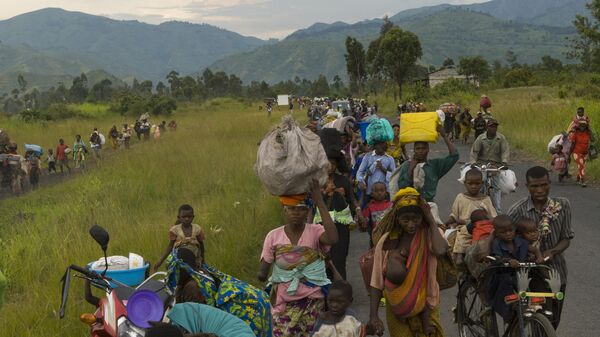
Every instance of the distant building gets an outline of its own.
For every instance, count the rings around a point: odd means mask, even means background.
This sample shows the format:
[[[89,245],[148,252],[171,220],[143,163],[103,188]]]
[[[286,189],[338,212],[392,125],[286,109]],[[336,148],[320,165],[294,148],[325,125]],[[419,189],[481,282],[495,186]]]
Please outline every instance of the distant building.
[[[443,83],[449,79],[453,78],[461,80],[468,82],[467,76],[459,74],[455,67],[449,66],[451,67],[446,67],[442,69],[429,73],[427,78],[425,78],[415,81],[422,84],[426,85],[432,88],[439,84]]]

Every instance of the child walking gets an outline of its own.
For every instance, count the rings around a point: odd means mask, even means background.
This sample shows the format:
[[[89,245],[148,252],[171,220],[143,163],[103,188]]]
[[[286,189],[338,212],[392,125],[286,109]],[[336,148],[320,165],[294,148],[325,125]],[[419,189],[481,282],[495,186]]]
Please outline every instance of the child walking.
[[[372,232],[383,217],[386,211],[390,208],[392,203],[388,199],[388,194],[386,185],[382,182],[376,182],[372,188],[371,199],[365,208],[362,212],[363,216],[366,220],[361,227],[361,231],[367,231],[369,235],[369,240],[370,248],[373,248],[375,243],[372,242]]]
[[[480,209],[486,210],[488,215],[492,218],[496,217],[497,213],[489,196],[487,196],[481,193],[481,188],[483,184],[483,174],[477,169],[473,168],[466,173],[464,184],[467,192],[457,195],[452,207],[452,211],[449,219],[446,223],[447,227],[456,227],[458,231],[455,243],[453,249],[453,256],[456,264],[459,265],[463,263],[464,254],[471,243],[472,239],[466,226],[470,221],[471,215],[475,210]]]
[[[353,293],[352,286],[346,281],[340,280],[334,282],[330,287],[327,297],[328,310],[320,314],[319,318],[317,319],[312,337],[334,337],[338,336],[355,337],[363,337],[367,335],[367,331],[366,326],[359,321],[355,312],[350,307],[353,301]]]
[[[34,152],[30,151],[26,154],[28,164],[29,176],[29,181],[32,188],[36,188],[39,182],[39,178],[41,173],[41,162],[37,155]]]
[[[194,210],[190,205],[184,204],[179,209],[176,224],[169,229],[169,243],[163,255],[153,268],[153,272],[157,271],[164,261],[171,253],[174,248],[185,248],[190,250],[195,254],[198,267],[204,262],[204,232],[200,225],[192,223],[194,216]]]
[[[559,182],[562,182],[564,178],[568,175],[568,160],[567,156],[563,151],[563,147],[560,143],[555,146],[555,153],[552,157],[551,165],[554,171],[557,172]]]
[[[48,174],[53,174],[57,173],[56,168],[56,159],[53,153],[53,150],[49,148],[48,153],[46,160],[48,164]]]

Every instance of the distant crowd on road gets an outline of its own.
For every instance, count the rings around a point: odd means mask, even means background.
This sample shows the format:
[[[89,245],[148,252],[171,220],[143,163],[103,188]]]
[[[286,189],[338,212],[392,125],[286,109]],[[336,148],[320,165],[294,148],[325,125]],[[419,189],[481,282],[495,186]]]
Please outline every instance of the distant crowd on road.
[[[136,141],[147,141],[151,138],[160,139],[162,134],[168,130],[175,131],[178,124],[173,120],[167,124],[166,120],[156,124],[149,123],[149,114],[144,114],[132,124],[124,123],[120,129],[116,124],[109,129],[106,137],[97,127],[93,129],[86,141],[80,134],[75,135],[73,145],[69,146],[63,138],[59,139],[55,149],[50,146],[45,154],[42,146],[31,144],[25,144],[23,154],[19,154],[19,148],[17,143],[10,140],[7,131],[0,130],[0,189],[10,190],[14,194],[22,194],[28,182],[30,188],[34,189],[39,185],[41,175],[47,175],[71,173],[71,162],[75,169],[85,169],[88,155],[92,154],[95,160],[101,160],[104,148],[108,147],[114,151],[118,149],[130,149],[131,141],[134,133]]]

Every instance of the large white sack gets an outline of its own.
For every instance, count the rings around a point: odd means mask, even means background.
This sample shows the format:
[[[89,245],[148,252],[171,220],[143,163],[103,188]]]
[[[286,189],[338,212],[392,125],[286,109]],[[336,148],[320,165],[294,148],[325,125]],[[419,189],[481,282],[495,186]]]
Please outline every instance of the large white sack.
[[[272,195],[288,195],[301,194],[309,192],[309,185],[312,179],[317,179],[321,185],[325,185],[327,181],[329,162],[318,135],[308,129],[299,127],[291,116],[285,116],[280,124],[264,137],[259,147],[255,169],[258,177]]]
[[[556,145],[561,144],[561,141],[563,137],[562,133],[553,137],[548,144],[548,151],[551,155],[552,154],[556,151],[555,150]]]
[[[517,188],[517,178],[515,174],[512,170],[501,170],[499,174],[499,187],[502,193],[504,194],[508,194],[512,192],[515,192]]]

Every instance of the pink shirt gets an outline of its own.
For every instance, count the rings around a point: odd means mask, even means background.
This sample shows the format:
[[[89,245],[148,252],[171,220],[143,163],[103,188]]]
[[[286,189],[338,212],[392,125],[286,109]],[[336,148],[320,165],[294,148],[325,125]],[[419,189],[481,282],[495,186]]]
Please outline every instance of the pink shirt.
[[[302,283],[300,283],[295,294],[291,295],[286,293],[290,283],[277,284],[277,295],[276,302],[272,309],[272,313],[280,313],[284,311],[286,302],[295,301],[305,298],[325,298],[320,287],[310,287]],[[265,239],[261,256],[261,260],[271,264],[275,262],[274,250],[277,245],[291,245],[292,243],[286,234],[283,225],[268,233]],[[297,244],[299,246],[307,247],[324,252],[328,252],[331,246],[322,246],[319,241],[321,236],[325,231],[323,225],[314,224],[306,224],[305,228]]]

